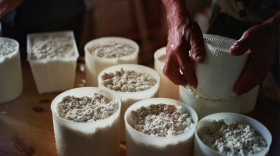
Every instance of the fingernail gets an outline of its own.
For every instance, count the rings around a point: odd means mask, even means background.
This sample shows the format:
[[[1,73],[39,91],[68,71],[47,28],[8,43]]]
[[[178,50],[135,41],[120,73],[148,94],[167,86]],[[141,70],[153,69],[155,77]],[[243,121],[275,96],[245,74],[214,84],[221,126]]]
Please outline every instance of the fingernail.
[[[232,47],[231,45],[230,52],[234,54],[238,54],[240,51],[239,46],[237,45],[233,45]]]
[[[199,61],[204,61],[205,57],[205,56],[201,54],[197,54],[195,57],[196,60]]]

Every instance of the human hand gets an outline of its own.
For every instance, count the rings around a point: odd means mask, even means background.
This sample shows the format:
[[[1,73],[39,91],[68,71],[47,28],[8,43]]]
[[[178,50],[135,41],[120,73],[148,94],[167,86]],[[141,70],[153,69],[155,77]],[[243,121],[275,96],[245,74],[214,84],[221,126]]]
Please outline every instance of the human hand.
[[[279,45],[278,40],[279,42],[279,30],[280,12],[264,23],[253,27],[247,30],[239,40],[232,46],[230,50],[230,54],[237,56],[244,54],[248,49],[251,53],[248,62],[242,74],[239,79],[234,86],[233,91],[239,95],[248,92],[256,86],[263,82],[272,66],[276,50]]]
[[[197,81],[194,68],[195,62],[199,63],[203,63],[205,59],[205,53],[203,41],[203,36],[200,28],[198,24],[194,21],[192,19],[189,15],[187,10],[183,4],[181,0],[175,0],[171,1],[167,0],[163,0],[167,13],[168,35],[168,41],[166,49],[166,60],[163,72],[171,81],[177,85],[184,85],[188,84],[196,88],[197,86]],[[188,55],[190,50],[190,56]],[[182,73],[181,76],[180,69]]]
[[[168,43],[166,49],[166,62],[164,67],[163,72],[171,81],[177,85],[184,85],[188,84],[196,88],[197,86],[197,80],[195,74],[194,66],[195,62],[199,63],[203,63],[205,58],[205,54],[203,42],[203,36],[199,26],[196,22],[191,20],[191,21],[177,25],[173,25],[168,31]],[[181,70],[183,75],[182,76],[179,70]],[[190,50],[190,56],[188,55]]]
[[[12,11],[16,8],[21,4],[23,0],[0,0],[0,20],[1,20],[3,16],[4,16],[8,13]]]

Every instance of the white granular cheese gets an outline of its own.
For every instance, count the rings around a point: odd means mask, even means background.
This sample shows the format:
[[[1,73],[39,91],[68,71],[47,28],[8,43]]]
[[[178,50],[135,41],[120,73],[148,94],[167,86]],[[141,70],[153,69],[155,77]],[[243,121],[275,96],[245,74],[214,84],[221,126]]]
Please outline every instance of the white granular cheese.
[[[198,98],[211,101],[218,101],[222,99],[216,99],[206,98],[202,96],[198,91],[197,93],[197,90],[188,84],[185,86],[185,91],[186,91],[191,95]],[[224,99],[223,100],[229,99],[233,99],[231,98],[226,98]]]
[[[90,53],[99,57],[109,58],[113,58],[122,57],[128,55],[129,55],[135,52],[135,49],[130,45],[125,43],[113,41],[114,40],[106,42],[94,44],[93,46],[88,48],[88,50]]]
[[[0,58],[3,57],[4,57],[15,51],[17,49],[17,45],[15,43],[6,41],[0,41]]]
[[[121,69],[120,71],[116,71],[115,74],[110,72],[111,73],[104,73],[101,78],[102,78],[102,85],[106,86],[105,87],[115,91],[126,92],[137,92],[146,90],[154,86],[157,82],[153,77],[149,76],[149,74],[145,73],[138,73],[135,71],[124,71],[121,67]]]
[[[116,100],[109,101],[108,98],[107,98],[100,94],[95,93],[92,97],[88,97],[86,96],[80,97],[68,96],[64,97],[60,103],[58,103],[57,108],[57,114],[61,117],[68,120],[76,122],[89,122],[103,119],[108,117],[114,113],[118,108],[118,104]]]
[[[128,117],[128,122],[132,127],[138,131],[148,135],[155,136],[166,137],[175,136],[183,133],[187,131],[192,127],[194,126],[194,125],[191,118],[187,113],[185,108],[181,106],[175,107],[177,106],[166,104],[153,104],[147,107],[143,106],[135,111],[131,111],[131,112]]]
[[[223,120],[215,121],[214,119],[209,126],[203,127],[198,131],[198,135],[201,140],[208,146],[213,149],[221,153],[223,153],[227,155],[235,155],[239,156],[252,155],[259,152],[263,150],[267,145],[263,138],[261,136],[257,135],[255,131],[250,125],[244,124],[239,123],[235,121],[231,122],[226,122]]]
[[[73,39],[71,36],[61,35],[51,35],[48,37],[42,37],[44,36],[37,37],[33,40],[32,45],[31,57],[30,58],[31,60],[40,59],[47,59],[54,58],[65,57],[74,56],[75,54],[74,46],[73,43]]]

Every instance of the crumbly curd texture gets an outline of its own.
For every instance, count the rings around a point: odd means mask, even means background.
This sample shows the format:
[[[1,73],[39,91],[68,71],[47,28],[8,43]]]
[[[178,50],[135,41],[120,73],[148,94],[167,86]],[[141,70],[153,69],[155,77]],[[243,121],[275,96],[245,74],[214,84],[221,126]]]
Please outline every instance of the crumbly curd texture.
[[[51,35],[47,37],[45,36],[39,36],[35,38],[34,39],[32,43],[31,57],[30,58],[31,60],[42,59],[48,59],[55,58],[68,57],[75,56],[75,51],[73,42],[73,38],[72,36],[62,35]]]
[[[146,73],[136,73],[138,72],[132,70],[124,71],[122,67],[120,70],[121,71],[115,71],[115,73],[109,72],[111,73],[105,73],[101,76],[102,80],[102,85],[106,86],[105,87],[115,91],[126,92],[137,92],[146,90],[152,87],[157,83],[156,79],[155,79],[148,74]]]
[[[118,104],[116,100],[110,100],[101,94],[99,94],[95,93],[92,97],[85,96],[81,97],[69,96],[64,97],[60,103],[58,103],[57,108],[57,115],[67,120],[77,122],[90,122],[100,120],[108,117],[115,113],[118,108]]]
[[[15,43],[7,41],[0,41],[0,58],[3,57],[4,57],[15,51],[17,49],[17,45]]]
[[[185,108],[181,106],[177,106],[168,104],[153,104],[147,107],[142,106],[142,107],[134,111],[134,110],[130,113],[127,119],[130,126],[138,131],[148,135],[154,136],[165,137],[169,137],[178,135],[187,132],[190,128],[194,126],[194,125],[190,116],[187,112]]]
[[[253,128],[249,125],[236,122],[237,121],[227,122],[224,119],[217,121],[216,120],[212,121],[210,125],[208,126],[203,127],[198,131],[198,135],[202,142],[208,146],[209,147],[221,153],[223,153],[227,155],[238,156],[252,155],[257,153],[261,151],[265,148],[266,148],[267,144],[262,137],[257,134],[254,128]]]
[[[136,49],[134,48],[130,45],[126,43],[119,42],[114,40],[110,41],[99,43],[94,44],[90,47],[87,49],[90,53],[99,57],[106,58],[116,58],[125,56],[134,53]]]

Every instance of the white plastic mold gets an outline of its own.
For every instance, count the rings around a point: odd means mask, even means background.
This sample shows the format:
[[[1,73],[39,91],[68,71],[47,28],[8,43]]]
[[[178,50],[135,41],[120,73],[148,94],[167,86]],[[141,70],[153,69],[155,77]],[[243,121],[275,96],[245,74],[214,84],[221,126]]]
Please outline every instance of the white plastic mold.
[[[191,107],[197,112],[198,116],[199,120],[200,119],[208,115],[221,112],[226,112],[239,113],[242,96],[238,96],[234,98],[221,100],[210,100],[202,99],[198,97],[195,96],[197,95],[189,90],[191,89],[181,86],[179,87],[179,91],[180,101],[181,101],[185,103]]]
[[[22,78],[22,74],[20,57],[19,44],[16,40],[8,38],[2,37],[0,37],[0,41],[8,42],[12,42],[13,43],[17,46],[16,50],[4,57],[0,57],[0,87],[0,103],[5,103],[15,99],[21,94],[23,89]]]
[[[107,68],[100,72],[98,76],[98,87],[112,92],[116,94],[120,99],[122,104],[121,113],[121,141],[125,142],[125,125],[123,117],[125,112],[128,107],[134,103],[144,99],[158,97],[158,92],[160,80],[158,73],[154,70],[148,67],[140,65],[132,64],[123,64],[119,65],[115,65]],[[147,90],[142,91],[138,92],[121,92],[112,90],[107,88],[103,85],[102,84],[102,80],[101,76],[105,73],[111,73],[109,72],[115,73],[115,71],[120,71],[122,67],[124,71],[132,70],[137,72],[138,73],[147,73],[157,81],[157,83],[152,87]]]
[[[138,44],[134,41],[126,38],[118,37],[101,37],[103,38],[98,38],[88,42],[85,46],[84,48],[85,54],[86,74],[86,85],[88,86],[92,86],[96,87],[98,86],[98,82],[97,78],[99,73],[106,68],[107,68],[114,65],[123,64],[137,64],[138,62],[138,58],[139,48]],[[87,50],[95,44],[108,42],[109,41],[114,41],[128,44],[132,46],[135,50],[132,54],[120,57],[114,58],[103,58],[96,56],[92,54]]]
[[[37,89],[40,94],[45,93],[57,92],[62,91],[73,88],[75,80],[76,68],[77,59],[79,55],[77,47],[75,40],[73,31],[62,31],[60,32],[37,33],[27,35],[27,60],[29,61],[32,71],[33,76],[36,84]],[[73,40],[72,40],[75,52],[75,55],[70,57],[63,57],[47,59],[40,59],[32,60],[31,57],[32,43],[35,38],[40,36],[45,37],[47,37],[51,35],[62,35],[71,36]]]
[[[248,92],[242,95],[242,97],[240,109],[240,113],[243,114],[247,114],[253,111],[255,107],[258,95],[259,87],[259,85],[258,85]]]
[[[75,156],[79,155],[88,156],[92,155],[101,156],[119,156],[119,141],[120,112],[121,104],[120,100],[114,93],[95,87],[82,87],[68,90],[62,93],[55,97],[51,104],[51,107],[53,120],[56,144],[58,155],[69,156]],[[58,116],[56,112],[57,105],[64,97],[69,95],[78,97],[87,96],[91,96],[95,93],[101,94],[111,100],[115,99],[118,103],[119,107],[115,113],[108,117],[104,119],[96,121],[90,122],[75,122],[64,119]]]
[[[267,143],[267,147],[263,150],[258,153],[251,155],[252,156],[263,156],[267,155],[272,141],[272,137],[270,132],[269,131],[266,127],[256,120],[247,116],[235,113],[215,113],[217,114],[212,114],[205,117],[200,120],[197,124],[195,130],[194,152],[194,156],[227,156],[212,149],[203,143],[198,136],[197,132],[198,132],[200,128],[208,125],[214,120],[218,120],[223,119],[229,121],[236,121],[243,124],[247,124],[253,127],[259,135],[261,135],[266,142]]]
[[[196,113],[192,108],[181,102],[173,99],[163,98],[152,98],[143,100],[137,102],[129,107],[126,111],[124,116],[126,129],[126,144],[127,156],[154,156],[158,155],[163,156],[170,156],[172,155],[177,156],[181,156],[192,155],[193,153],[194,133],[195,127],[198,121],[198,118]],[[132,110],[136,110],[142,106],[146,107],[152,104],[161,104],[159,103],[169,104],[177,106],[182,106],[187,109],[187,113],[191,116],[194,127],[190,128],[187,132],[176,136],[168,137],[157,137],[144,134],[132,128],[129,124],[127,120],[128,116]]]

